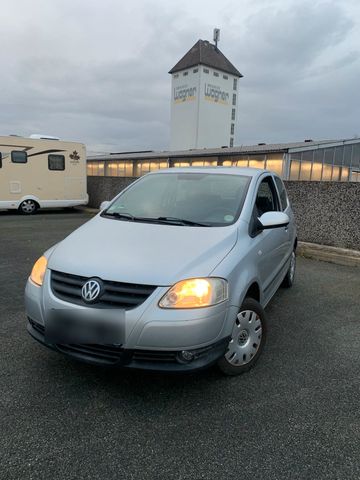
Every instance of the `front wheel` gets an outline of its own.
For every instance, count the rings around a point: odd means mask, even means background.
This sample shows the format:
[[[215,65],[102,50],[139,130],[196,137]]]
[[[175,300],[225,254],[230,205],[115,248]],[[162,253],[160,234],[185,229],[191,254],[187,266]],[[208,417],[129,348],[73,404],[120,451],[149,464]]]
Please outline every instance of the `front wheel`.
[[[260,356],[264,346],[266,338],[266,318],[265,313],[259,302],[251,298],[246,298],[243,303],[235,320],[230,341],[228,346],[228,350],[218,362],[218,366],[223,373],[227,375],[239,375],[251,369],[255,364]]]
[[[20,213],[27,215],[29,215],[35,213],[38,208],[38,204],[33,200],[32,199],[29,199],[25,200],[20,204],[19,209]]]

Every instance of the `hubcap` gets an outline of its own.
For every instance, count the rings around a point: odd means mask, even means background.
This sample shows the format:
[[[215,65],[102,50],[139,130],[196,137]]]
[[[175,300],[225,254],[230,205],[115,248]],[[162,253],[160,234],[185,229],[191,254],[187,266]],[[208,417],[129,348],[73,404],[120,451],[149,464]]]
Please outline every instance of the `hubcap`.
[[[295,274],[296,263],[296,259],[295,252],[292,252],[290,266],[289,275],[291,282],[293,281]]]
[[[228,350],[225,356],[226,360],[232,365],[237,366],[244,365],[250,362],[257,352],[261,343],[262,333],[262,325],[260,317],[256,312],[250,310],[246,310],[240,312],[237,316],[233,329],[231,341],[229,343]]]
[[[33,212],[35,209],[35,203],[31,200],[26,200],[22,203],[22,207],[21,207],[24,212],[29,213]]]

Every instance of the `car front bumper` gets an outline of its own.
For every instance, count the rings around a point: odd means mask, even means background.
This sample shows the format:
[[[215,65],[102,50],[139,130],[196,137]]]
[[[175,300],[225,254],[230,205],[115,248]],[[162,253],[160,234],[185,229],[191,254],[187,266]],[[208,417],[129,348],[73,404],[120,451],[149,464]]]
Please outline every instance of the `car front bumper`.
[[[153,371],[172,372],[191,372],[210,367],[214,363],[223,356],[227,349],[230,337],[225,338],[215,343],[201,348],[185,350],[193,358],[186,360],[183,355],[183,351],[170,350],[154,350],[130,349],[109,345],[91,345],[81,344],[63,345],[46,343],[44,333],[44,327],[28,317],[27,331],[36,340],[43,345],[53,350],[80,361],[95,365],[123,368],[138,369]]]
[[[79,360],[94,364],[151,370],[184,372],[205,368],[216,362],[226,352],[230,337],[232,324],[237,312],[236,307],[229,306],[227,302],[207,308],[183,310],[179,311],[160,309],[157,303],[169,287],[159,287],[141,306],[125,311],[125,337],[121,345],[85,344],[75,342],[71,345],[49,343],[48,338],[45,338],[45,324],[52,310],[66,310],[70,313],[81,310],[83,314],[98,312],[98,315],[106,321],[107,316],[113,315],[116,310],[85,308],[65,302],[54,296],[50,284],[50,273],[46,272],[42,288],[28,281],[26,286],[25,297],[26,312],[28,319],[28,331],[33,338],[45,346]],[[182,357],[182,352],[191,352],[184,355],[190,358]]]

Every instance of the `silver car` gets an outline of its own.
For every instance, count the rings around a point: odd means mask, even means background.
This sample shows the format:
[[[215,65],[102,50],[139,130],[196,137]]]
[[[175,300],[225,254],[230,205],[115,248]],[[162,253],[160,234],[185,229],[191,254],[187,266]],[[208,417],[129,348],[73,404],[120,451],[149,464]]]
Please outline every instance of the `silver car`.
[[[218,167],[214,168],[174,168],[151,173],[133,183],[110,202],[104,202],[100,213],[49,250],[36,262],[27,283],[25,295],[28,331],[33,338],[50,348],[74,358],[94,364],[163,371],[192,371],[216,364],[225,374],[236,375],[248,370],[256,363],[264,347],[267,326],[264,309],[281,284],[289,288],[294,281],[297,239],[293,214],[282,179],[266,170]]]

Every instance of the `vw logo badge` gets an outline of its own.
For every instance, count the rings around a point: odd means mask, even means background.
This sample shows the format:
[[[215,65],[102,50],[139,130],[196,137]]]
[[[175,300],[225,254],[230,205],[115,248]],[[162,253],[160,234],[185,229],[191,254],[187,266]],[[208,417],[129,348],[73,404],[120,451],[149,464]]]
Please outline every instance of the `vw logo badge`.
[[[96,280],[89,280],[83,285],[82,290],[82,298],[87,302],[92,302],[98,298],[100,294],[101,290],[101,286],[99,282]]]

